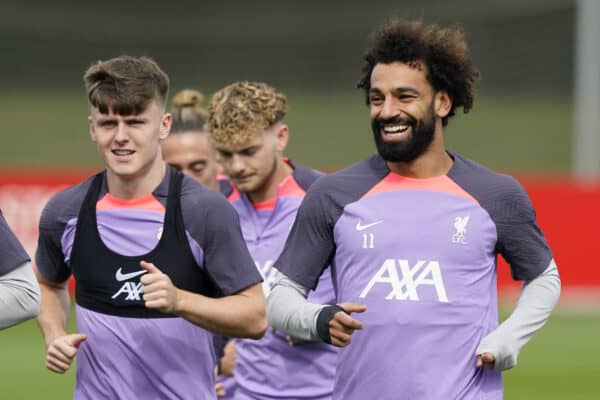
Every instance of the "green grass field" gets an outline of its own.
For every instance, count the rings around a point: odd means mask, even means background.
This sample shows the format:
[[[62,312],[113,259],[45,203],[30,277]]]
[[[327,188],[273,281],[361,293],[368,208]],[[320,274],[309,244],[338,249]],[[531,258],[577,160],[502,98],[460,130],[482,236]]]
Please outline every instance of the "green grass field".
[[[553,315],[547,324],[521,352],[518,367],[504,374],[505,390],[505,399],[540,400],[587,400],[600,398],[600,350],[598,335],[600,331],[600,313],[589,313],[585,314],[560,311]],[[40,399],[49,400],[70,398],[73,389],[74,375],[72,371],[64,375],[56,375],[45,370],[43,343],[35,322],[31,321],[16,327],[0,332],[0,373],[2,385],[2,399]]]

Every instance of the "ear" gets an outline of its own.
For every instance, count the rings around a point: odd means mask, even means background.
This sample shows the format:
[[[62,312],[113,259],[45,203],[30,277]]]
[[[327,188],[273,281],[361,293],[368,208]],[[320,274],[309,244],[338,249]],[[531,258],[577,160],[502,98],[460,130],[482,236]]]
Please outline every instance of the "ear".
[[[161,141],[166,139],[170,132],[172,121],[172,114],[168,113],[164,113],[161,119],[160,131],[159,140],[162,140]]]
[[[89,133],[91,138],[92,142],[96,143],[97,140],[96,135],[94,128],[93,121],[91,115],[89,115],[88,118]]]
[[[436,92],[434,96],[434,107],[436,116],[442,118],[446,117],[450,111],[452,106],[452,101],[450,97],[446,91],[441,90]]]
[[[285,124],[281,123],[277,126],[275,134],[276,138],[276,149],[279,154],[283,154],[284,151],[287,146],[289,138],[289,127]]]

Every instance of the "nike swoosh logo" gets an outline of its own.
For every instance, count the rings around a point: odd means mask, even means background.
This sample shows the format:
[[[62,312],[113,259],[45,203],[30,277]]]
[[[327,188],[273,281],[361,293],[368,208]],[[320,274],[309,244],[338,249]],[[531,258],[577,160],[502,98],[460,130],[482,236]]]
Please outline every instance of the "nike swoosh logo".
[[[367,229],[384,222],[383,220],[381,220],[368,224],[363,225],[362,226],[361,221],[358,221],[356,225],[356,229],[357,231],[361,231]]]
[[[130,279],[146,273],[147,271],[145,270],[137,271],[129,273],[124,273],[122,272],[122,268],[119,268],[116,272],[115,279],[120,282],[123,281],[128,280]]]

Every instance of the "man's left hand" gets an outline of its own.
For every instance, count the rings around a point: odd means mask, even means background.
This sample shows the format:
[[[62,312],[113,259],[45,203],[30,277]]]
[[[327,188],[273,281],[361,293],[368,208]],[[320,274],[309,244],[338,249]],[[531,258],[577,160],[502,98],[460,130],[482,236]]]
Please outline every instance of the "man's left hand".
[[[484,365],[492,369],[494,368],[495,360],[495,356],[488,352],[486,352],[480,355],[477,355],[477,362],[476,364],[477,368],[480,368],[484,366]]]
[[[178,298],[178,291],[168,276],[161,271],[152,263],[141,261],[140,267],[148,272],[142,276],[140,280],[143,286],[143,299],[147,308],[154,309],[167,313],[173,313],[176,309]]]

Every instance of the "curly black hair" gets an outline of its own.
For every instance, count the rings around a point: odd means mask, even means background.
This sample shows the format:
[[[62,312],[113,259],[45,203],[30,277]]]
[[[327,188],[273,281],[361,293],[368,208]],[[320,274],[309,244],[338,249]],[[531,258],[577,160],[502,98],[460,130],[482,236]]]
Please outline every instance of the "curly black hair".
[[[435,91],[445,90],[452,101],[452,107],[448,114],[442,121],[445,127],[449,118],[455,115],[456,109],[462,107],[465,114],[472,108],[474,99],[474,85],[480,75],[478,69],[472,64],[462,28],[457,26],[442,28],[436,25],[424,25],[422,21],[409,21],[393,17],[373,32],[370,37],[370,44],[363,58],[365,62],[362,69],[362,75],[356,87],[364,90],[367,104],[369,104],[370,79],[372,71],[378,63],[389,64],[395,62],[401,62],[413,66],[422,63],[426,66],[426,78]]]

